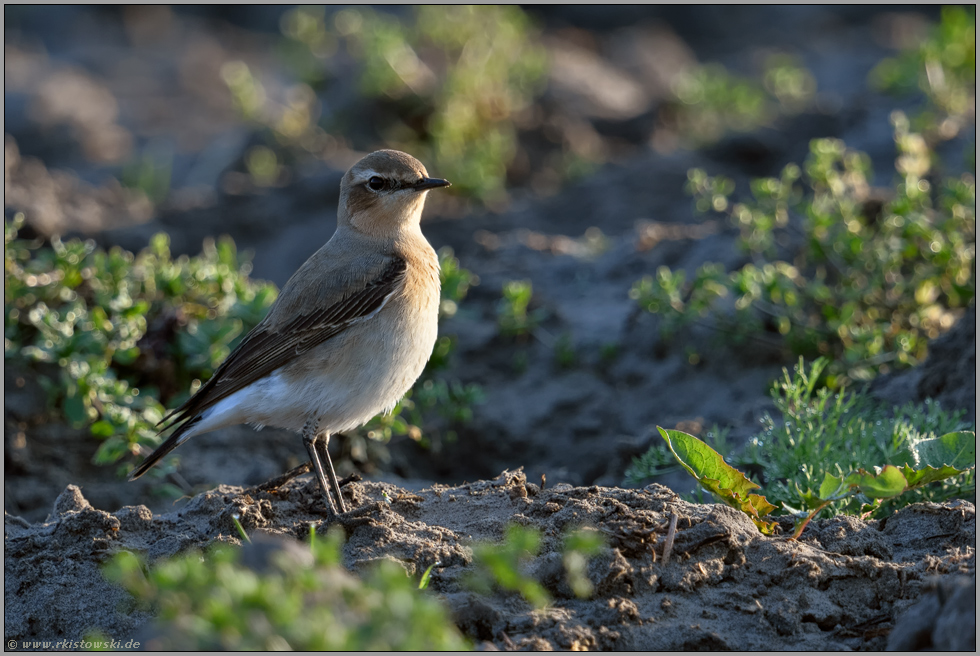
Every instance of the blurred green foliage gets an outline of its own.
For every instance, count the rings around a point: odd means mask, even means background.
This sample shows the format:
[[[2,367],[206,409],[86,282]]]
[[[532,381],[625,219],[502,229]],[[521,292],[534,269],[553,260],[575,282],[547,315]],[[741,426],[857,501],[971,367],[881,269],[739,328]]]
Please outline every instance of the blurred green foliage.
[[[887,465],[923,467],[916,455],[916,446],[927,440],[959,431],[975,431],[975,425],[965,417],[965,411],[947,412],[931,399],[920,405],[908,404],[901,407],[890,407],[865,395],[830,390],[817,384],[828,361],[819,359],[806,368],[801,357],[792,374],[785,370],[783,378],[774,382],[771,392],[780,420],[766,413],[762,432],[750,438],[744,449],[734,449],[726,440],[726,433],[715,431],[709,440],[713,449],[724,456],[729,464],[746,472],[753,481],[764,488],[766,500],[780,508],[805,506],[813,491],[820,490],[827,475],[841,477],[860,469],[870,470]],[[825,518],[839,513],[857,515],[873,510],[882,517],[915,502],[975,497],[975,469],[908,491],[899,497],[876,503],[854,496],[841,499],[822,511]],[[674,459],[666,445],[658,444],[639,458],[635,458],[626,476],[627,482],[636,485],[674,469]]]
[[[693,67],[679,76],[673,86],[674,101],[663,115],[670,127],[684,139],[699,147],[716,141],[729,131],[747,132],[769,124],[780,114],[793,114],[806,110],[817,92],[814,76],[791,55],[777,54],[766,58],[761,81],[732,75],[721,64],[708,64]]]
[[[828,382],[833,386],[849,379],[866,379],[889,368],[912,366],[925,357],[928,339],[938,337],[975,298],[975,179],[969,174],[932,183],[932,156],[922,136],[910,132],[907,119],[899,112],[893,114],[899,178],[884,200],[872,195],[869,157],[834,139],[815,139],[803,169],[790,163],[779,178],[758,179],[752,183],[753,200],[734,204],[728,198],[735,186],[727,179],[711,177],[696,169],[689,172],[689,185],[697,210],[723,212],[740,231],[739,245],[753,261],[730,273],[714,262],[701,265],[690,283],[684,272],[661,267],[655,277],[647,276],[635,284],[630,294],[645,308],[664,317],[662,327],[668,334],[691,322],[711,314],[729,337],[739,340],[773,329],[791,353],[811,358],[826,354],[834,359]],[[721,304],[723,298],[734,299],[734,307]]]
[[[18,230],[23,224],[23,214],[11,221],[5,221],[5,365],[35,367],[47,392],[49,407],[77,427],[89,425],[93,435],[103,440],[95,456],[95,463],[108,464],[158,442],[154,426],[163,416],[162,402],[182,402],[193,380],[206,380],[236,344],[238,339],[260,321],[278,293],[271,284],[253,282],[247,277],[251,267],[247,259],[239,256],[231,239],[206,240],[201,256],[171,258],[168,237],[161,233],[152,238],[150,246],[136,256],[117,247],[104,251],[90,241],[52,239],[50,249],[39,240],[18,239]]]
[[[538,554],[541,547],[542,535],[538,529],[510,523],[505,529],[503,543],[483,543],[474,546],[474,567],[465,578],[465,585],[482,594],[491,594],[495,588],[518,593],[529,603],[539,609],[548,605],[552,599],[540,582],[526,572],[526,564]],[[562,544],[562,560],[565,570],[566,580],[574,595],[580,598],[587,598],[592,595],[593,586],[587,575],[588,558],[596,555],[604,548],[606,541],[599,532],[583,528],[566,532]]]
[[[502,296],[497,309],[497,323],[501,335],[521,340],[525,340],[545,318],[547,311],[543,308],[529,309],[533,295],[533,287],[530,280],[513,280],[505,283],[502,287]]]
[[[319,86],[327,79],[325,61],[342,43],[359,68],[360,91],[368,97],[378,99],[391,110],[375,116],[375,130],[386,143],[415,155],[433,170],[451,171],[455,189],[489,203],[503,196],[507,168],[516,153],[517,135],[512,119],[542,88],[547,65],[545,48],[537,44],[536,33],[528,17],[517,6],[446,6],[416,6],[406,18],[366,7],[343,8],[328,18],[323,7],[300,7],[289,11],[282,21],[283,32],[292,44],[288,58],[311,85]],[[308,49],[308,57],[301,57],[297,44]]]
[[[470,645],[453,624],[440,601],[419,590],[398,564],[383,560],[362,579],[353,577],[341,567],[342,530],[311,544],[312,557],[309,563],[282,549],[266,571],[258,572],[242,564],[242,549],[216,544],[204,554],[193,552],[147,566],[131,552],[119,552],[105,567],[106,578],[125,587],[139,606],[156,614],[156,625],[150,642],[156,650],[335,650],[366,651],[409,650],[414,651],[470,649]]]
[[[939,24],[931,28],[928,36],[915,47],[907,50],[897,57],[883,60],[871,71],[870,80],[875,88],[898,94],[907,94],[918,90],[926,96],[929,105],[913,118],[913,128],[932,142],[954,138],[964,129],[975,123],[976,51],[976,17],[975,6],[947,6],[942,8]]]
[[[154,205],[158,205],[164,201],[170,193],[173,164],[173,153],[157,153],[148,148],[138,157],[122,168],[120,176],[120,181],[123,186],[141,191]]]

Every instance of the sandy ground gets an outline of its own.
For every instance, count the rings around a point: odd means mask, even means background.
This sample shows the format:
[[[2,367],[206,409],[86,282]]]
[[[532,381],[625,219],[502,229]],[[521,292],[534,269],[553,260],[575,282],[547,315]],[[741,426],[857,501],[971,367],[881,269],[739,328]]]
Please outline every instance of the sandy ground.
[[[637,490],[560,485],[542,490],[519,472],[506,471],[494,480],[409,491],[387,483],[354,483],[344,488],[352,505],[392,499],[369,524],[353,529],[343,550],[344,565],[355,572],[378,559],[393,559],[415,577],[436,562],[429,589],[447,602],[460,629],[483,648],[565,650],[881,650],[924,590],[951,587],[975,574],[976,508],[965,501],[910,506],[884,521],[866,522],[847,517],[814,522],[799,542],[761,535],[746,515],[722,505],[687,503],[659,484]],[[133,610],[126,593],[105,582],[98,567],[110,553],[125,548],[157,559],[217,541],[238,542],[230,516],[239,515],[246,528],[299,539],[318,518],[319,490],[311,480],[298,480],[270,493],[227,485],[197,496],[177,510],[156,516],[144,506],[127,506],[112,514],[92,508],[76,486],[67,487],[47,520],[33,525],[8,516],[5,523],[7,558],[5,589],[9,601],[5,612],[6,638],[48,640],[77,639],[95,626],[115,640],[131,640],[149,618]],[[471,567],[474,541],[498,541],[510,521],[542,530],[542,551],[527,568],[555,599],[545,610],[536,612],[516,594],[475,595],[460,583]],[[574,598],[562,574],[561,535],[580,524],[595,527],[608,539],[608,546],[587,565],[595,593],[588,600]],[[974,609],[946,600],[905,647],[933,644],[941,649],[960,644]],[[662,557],[671,514],[679,517],[669,563]],[[957,629],[940,631],[938,641],[930,643],[932,630],[944,619]]]

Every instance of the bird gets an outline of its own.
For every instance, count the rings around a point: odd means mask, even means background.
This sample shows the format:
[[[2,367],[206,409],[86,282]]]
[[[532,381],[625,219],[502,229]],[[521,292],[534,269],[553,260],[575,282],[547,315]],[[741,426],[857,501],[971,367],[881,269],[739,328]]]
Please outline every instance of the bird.
[[[421,231],[420,220],[428,191],[450,186],[449,180],[430,177],[422,164],[410,154],[388,149],[369,153],[349,169],[341,180],[336,232],[289,279],[264,318],[242,340],[197,392],[160,422],[160,435],[174,427],[173,433],[130,474],[130,481],[139,478],[171,451],[196,435],[235,425],[269,426],[300,432],[326,504],[328,520],[343,522],[357,515],[347,511],[328,450],[330,435],[358,428],[379,413],[390,412],[420,376],[432,352],[437,337],[441,282],[438,256]],[[330,502],[332,490],[338,508]]]

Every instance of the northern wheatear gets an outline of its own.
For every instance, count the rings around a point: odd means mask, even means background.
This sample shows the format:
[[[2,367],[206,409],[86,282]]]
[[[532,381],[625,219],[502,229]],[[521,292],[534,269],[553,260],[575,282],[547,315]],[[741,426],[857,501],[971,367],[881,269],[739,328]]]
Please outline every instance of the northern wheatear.
[[[242,423],[300,431],[332,519],[341,519],[346,511],[327,446],[331,434],[357,428],[382,411],[390,411],[417,380],[431,354],[436,339],[440,286],[438,258],[419,227],[427,190],[451,185],[448,181],[429,177],[423,165],[410,155],[394,150],[380,150],[366,156],[350,169],[341,181],[337,228],[331,239],[305,262],[287,282],[267,315],[245,338],[199,390],[166,418],[165,430],[176,425],[174,433],[133,471],[129,480],[137,479],[168,453],[194,435]],[[329,491],[332,487],[340,514],[334,511]]]

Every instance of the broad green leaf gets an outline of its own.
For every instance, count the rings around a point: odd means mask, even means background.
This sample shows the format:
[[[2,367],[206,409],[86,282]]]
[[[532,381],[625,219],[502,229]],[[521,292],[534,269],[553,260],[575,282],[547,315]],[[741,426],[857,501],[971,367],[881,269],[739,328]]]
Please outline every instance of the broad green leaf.
[[[861,468],[845,477],[844,483],[858,490],[871,499],[879,499],[890,498],[900,495],[908,489],[908,484],[902,470],[892,465],[886,465],[879,474],[873,474]]]
[[[115,431],[115,427],[108,421],[104,420],[100,420],[91,425],[91,434],[96,437],[105,438],[112,436]]]
[[[905,464],[902,471],[908,483],[909,488],[917,487],[958,475],[969,469],[959,469],[949,466],[945,466],[938,468],[928,466],[922,469],[915,470]]]
[[[946,465],[961,471],[974,467],[976,463],[976,437],[974,432],[966,431],[952,432],[936,438],[919,441],[914,445],[913,450],[917,468],[930,467],[939,468]]]
[[[847,490],[844,484],[844,480],[829,473],[825,473],[825,477],[823,482],[820,487],[818,494],[821,500],[828,500],[846,494]]]
[[[760,487],[724,461],[723,457],[702,441],[691,435],[675,430],[668,430],[658,427],[659,431],[682,466],[693,476],[700,481],[711,479],[717,481],[720,489],[728,490],[744,498],[753,490]]]
[[[777,509],[762,496],[751,493],[758,485],[724,461],[723,457],[702,441],[695,437],[677,430],[668,430],[658,427],[659,431],[677,460],[703,487],[716,495],[727,504],[746,513],[764,534],[770,534],[774,531],[776,522],[764,522],[761,518]]]

